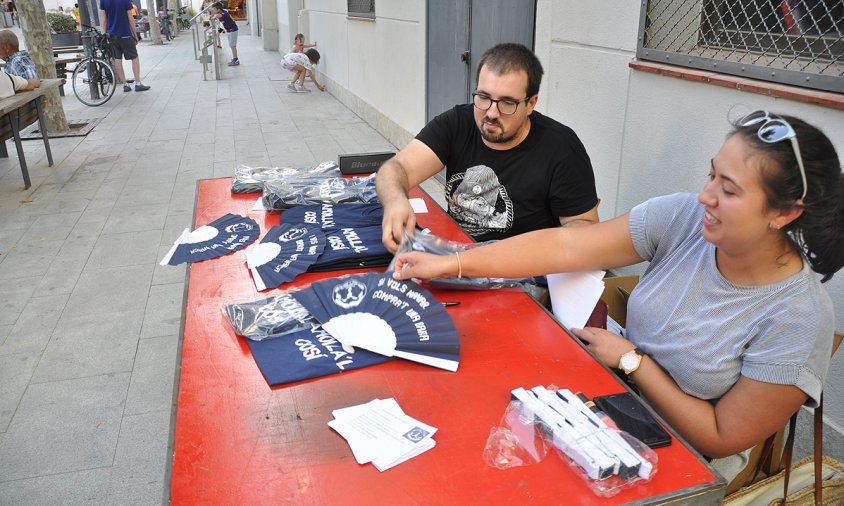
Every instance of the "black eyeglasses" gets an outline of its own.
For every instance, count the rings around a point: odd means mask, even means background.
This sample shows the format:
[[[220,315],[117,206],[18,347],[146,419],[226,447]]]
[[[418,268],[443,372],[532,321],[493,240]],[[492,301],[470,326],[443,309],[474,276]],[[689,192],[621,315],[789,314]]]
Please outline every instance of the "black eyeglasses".
[[[744,127],[752,126],[761,123],[757,133],[759,139],[767,143],[776,143],[788,139],[790,141],[798,163],[803,185],[803,191],[801,199],[804,199],[807,193],[807,179],[799,146],[794,129],[788,122],[781,118],[774,117],[764,110],[757,110],[747,115],[738,123]]]
[[[523,102],[527,103],[530,97],[520,100],[516,100],[507,98],[495,100],[486,95],[475,92],[472,94],[474,106],[480,110],[486,111],[490,109],[494,103],[497,107],[500,114],[505,115],[513,115],[517,110],[519,105]]]

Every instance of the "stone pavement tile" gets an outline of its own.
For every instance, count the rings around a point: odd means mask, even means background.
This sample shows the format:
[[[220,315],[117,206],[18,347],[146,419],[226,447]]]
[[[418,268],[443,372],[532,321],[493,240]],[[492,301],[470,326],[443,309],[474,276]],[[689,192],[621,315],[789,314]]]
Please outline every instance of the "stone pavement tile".
[[[86,211],[82,213],[78,222],[71,231],[59,251],[58,259],[87,259],[98,239],[106,222],[107,217],[100,214]]]
[[[18,243],[19,245],[24,244],[29,244],[46,241],[66,240],[77,223],[78,219],[83,214],[80,210],[74,212],[70,212],[38,216]]]
[[[113,462],[130,374],[121,373],[29,385],[19,405],[18,409],[0,445],[0,483],[28,478],[110,466]]]
[[[157,337],[179,333],[182,313],[184,290],[184,283],[175,283],[171,284],[151,285],[143,319],[143,325],[140,336],[142,338]]]
[[[37,277],[22,278],[12,281],[5,281],[0,284],[0,325],[11,324],[16,323],[39,281],[41,277]]]
[[[4,344],[7,337],[10,333],[12,329],[14,326],[11,324],[6,324],[4,325],[0,325],[0,347]]]
[[[40,353],[44,350],[63,311],[69,296],[61,294],[27,298],[25,307],[0,347],[0,355],[19,353]]]
[[[109,504],[107,500],[111,473],[110,467],[64,473],[0,483],[0,504],[11,506],[26,506],[30,505],[47,506],[74,506],[78,505],[95,506],[105,506]]]
[[[40,353],[16,353],[18,354],[0,355],[0,432],[5,432],[29,383],[30,379],[37,364]]]
[[[70,294],[75,286],[79,276],[82,272],[87,262],[87,256],[65,257],[60,254],[52,262],[39,283],[35,293],[45,295]]]
[[[125,185],[118,199],[122,206],[134,206],[156,204],[163,204],[169,202],[174,186],[170,183],[158,183],[156,184],[134,185]]]
[[[3,256],[7,254],[22,237],[24,237],[26,231],[22,229],[18,229],[4,230],[0,229],[0,260],[2,260]]]
[[[142,339],[139,342],[126,402],[124,416],[165,411],[169,413],[173,403],[175,373],[177,366],[178,347],[180,343],[178,335],[173,335]]]
[[[111,373],[130,372],[134,362],[143,315],[143,311],[125,311],[121,312],[73,316],[64,315],[59,321],[32,377],[32,383],[40,383],[86,377]]]
[[[106,269],[84,269],[66,305],[65,313],[69,315],[83,315],[142,310],[145,306],[153,270],[153,265],[140,265]]]
[[[88,269],[110,268],[133,265],[148,265],[155,262],[161,235],[161,230],[149,230],[145,231],[107,234],[103,233],[99,238],[92,251],[86,265]]]
[[[102,233],[108,234],[154,230],[162,230],[166,217],[166,207],[160,204],[156,204],[133,206],[124,206],[118,201],[117,206],[111,214],[103,229]]]
[[[38,215],[30,212],[30,208],[32,204],[29,196],[18,195],[13,198],[20,199],[16,201],[23,203],[23,206],[11,209],[4,209],[0,214],[0,231],[4,231],[19,230],[24,231],[30,227]]]
[[[127,185],[139,185],[155,183],[167,183],[172,184],[175,180],[177,174],[180,161],[178,153],[163,153],[157,156],[154,162],[147,159],[139,160],[133,169],[128,174],[126,181]]]

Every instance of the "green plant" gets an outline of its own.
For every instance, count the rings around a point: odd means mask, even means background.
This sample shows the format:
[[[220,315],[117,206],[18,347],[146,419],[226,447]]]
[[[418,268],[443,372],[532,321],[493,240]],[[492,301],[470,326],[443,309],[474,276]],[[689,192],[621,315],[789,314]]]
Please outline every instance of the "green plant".
[[[68,33],[76,30],[76,22],[73,16],[55,12],[47,12],[47,20],[52,32],[55,33]]]
[[[192,6],[188,6],[186,9],[186,12],[189,18],[193,18],[196,14],[195,10]]]

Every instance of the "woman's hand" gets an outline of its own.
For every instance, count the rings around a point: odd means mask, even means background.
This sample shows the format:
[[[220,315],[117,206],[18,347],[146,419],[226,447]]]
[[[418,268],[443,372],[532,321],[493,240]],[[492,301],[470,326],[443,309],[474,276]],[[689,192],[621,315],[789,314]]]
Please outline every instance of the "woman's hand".
[[[592,327],[588,327],[580,329],[571,329],[574,335],[587,343],[587,348],[599,358],[603,363],[609,367],[616,368],[619,366],[620,356],[634,349],[634,345],[620,336],[604,329]]]
[[[455,255],[436,255],[428,253],[418,252],[409,252],[400,254],[396,258],[393,276],[395,279],[404,280],[412,278],[423,279],[429,279],[454,275],[457,273],[457,260]]]

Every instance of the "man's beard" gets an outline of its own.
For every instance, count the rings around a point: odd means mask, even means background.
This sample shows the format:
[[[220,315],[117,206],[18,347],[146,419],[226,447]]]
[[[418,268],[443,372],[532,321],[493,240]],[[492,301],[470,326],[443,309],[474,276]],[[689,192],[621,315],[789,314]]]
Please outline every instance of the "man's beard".
[[[484,128],[486,118],[483,118],[480,126],[478,126],[479,131],[482,138],[491,143],[506,143],[514,139],[518,132],[510,133],[505,132],[500,122],[494,120],[491,122],[498,126],[501,133],[494,135],[486,131]]]

